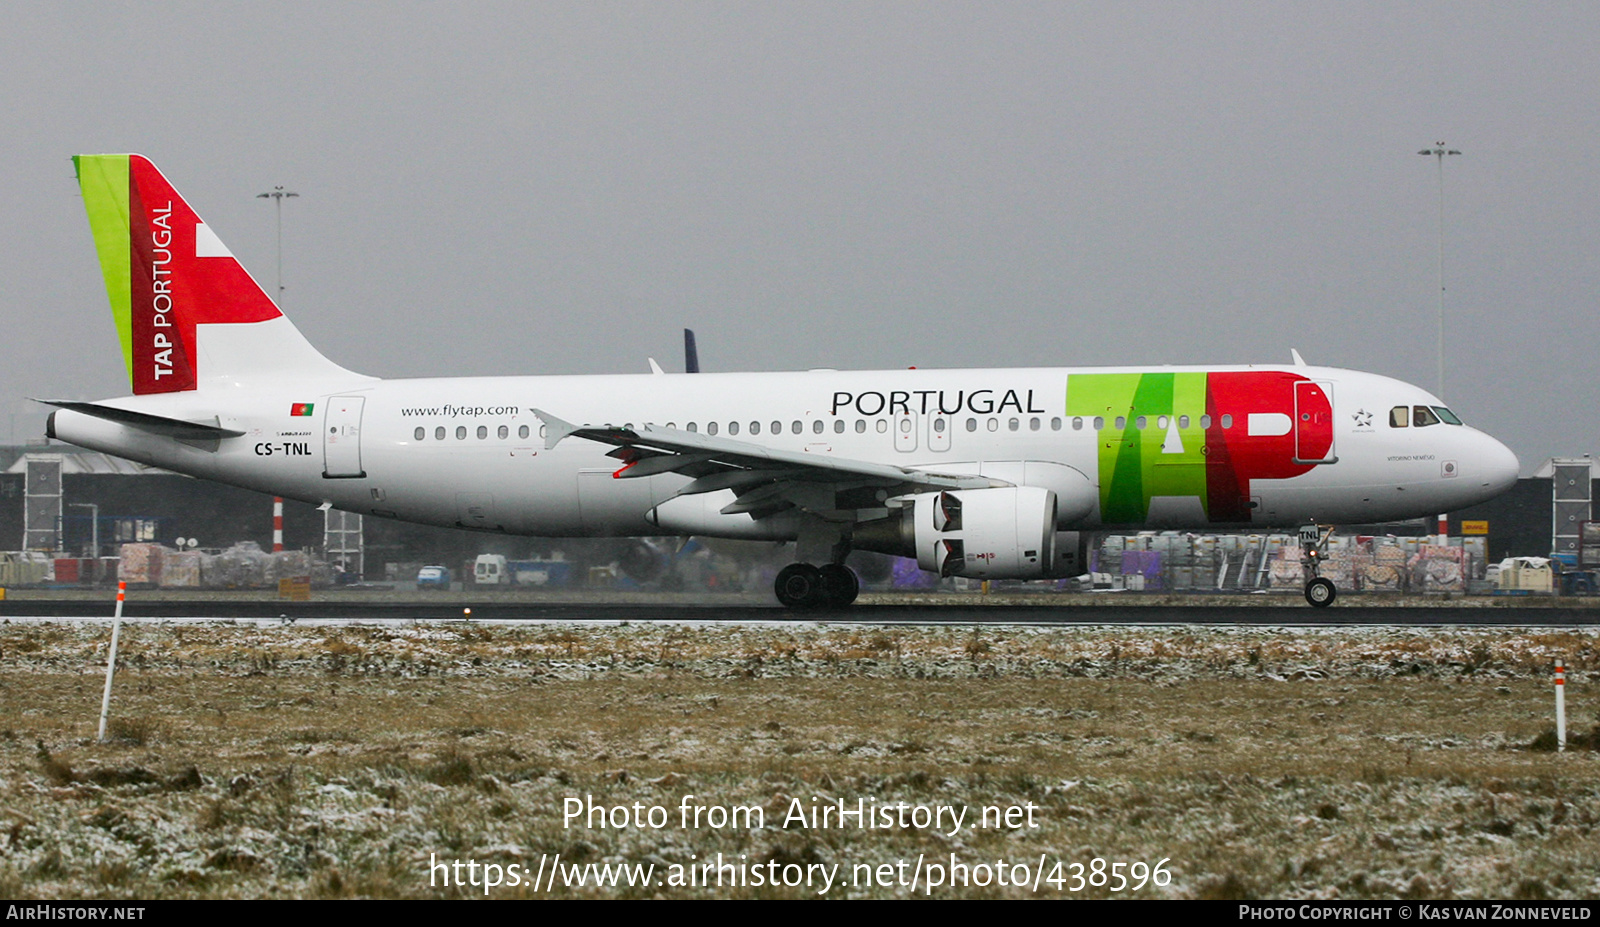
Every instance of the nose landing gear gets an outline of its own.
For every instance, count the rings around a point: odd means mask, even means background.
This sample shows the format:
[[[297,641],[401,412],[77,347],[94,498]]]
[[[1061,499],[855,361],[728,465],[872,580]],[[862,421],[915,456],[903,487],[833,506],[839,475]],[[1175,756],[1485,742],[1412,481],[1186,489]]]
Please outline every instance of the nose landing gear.
[[[1320,576],[1320,563],[1333,530],[1332,526],[1307,525],[1302,527],[1299,532],[1302,549],[1302,562],[1306,583],[1304,591],[1305,598],[1312,607],[1323,608],[1332,605],[1337,597],[1337,589],[1332,580]]]

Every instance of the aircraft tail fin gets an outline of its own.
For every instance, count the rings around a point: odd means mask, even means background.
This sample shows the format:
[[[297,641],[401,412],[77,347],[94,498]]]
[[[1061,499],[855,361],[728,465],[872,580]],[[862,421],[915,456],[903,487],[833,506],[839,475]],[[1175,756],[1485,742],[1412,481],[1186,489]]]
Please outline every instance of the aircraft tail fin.
[[[123,354],[135,395],[175,392],[268,375],[352,375],[325,358],[310,345],[213,232],[146,157],[130,154],[76,156],[73,160],[102,269]]]

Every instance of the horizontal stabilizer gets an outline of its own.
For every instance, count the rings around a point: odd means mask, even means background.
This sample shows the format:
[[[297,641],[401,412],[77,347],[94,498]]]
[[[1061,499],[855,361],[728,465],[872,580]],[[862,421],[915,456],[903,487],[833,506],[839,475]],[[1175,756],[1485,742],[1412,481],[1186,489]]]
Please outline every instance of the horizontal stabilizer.
[[[214,417],[210,422],[197,422],[161,416],[87,402],[71,401],[35,400],[41,403],[118,423],[168,437],[194,439],[218,439],[244,436],[245,432],[222,427],[219,420]]]

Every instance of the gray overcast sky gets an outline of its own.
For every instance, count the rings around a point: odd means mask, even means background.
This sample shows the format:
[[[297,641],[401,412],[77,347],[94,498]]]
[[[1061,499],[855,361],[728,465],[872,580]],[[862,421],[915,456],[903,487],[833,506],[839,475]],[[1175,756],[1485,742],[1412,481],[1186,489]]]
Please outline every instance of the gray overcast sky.
[[[682,326],[698,330],[706,369],[1284,362],[1295,346],[1311,361],[1378,372],[1434,387],[1438,174],[1416,151],[1441,138],[1465,153],[1445,163],[1448,400],[1465,418],[1507,441],[1531,470],[1544,457],[1596,451],[1596,295],[1599,288],[1600,3],[684,3],[470,4],[11,3],[0,39],[1,159],[8,183],[0,252],[6,334],[0,384],[15,438],[37,435],[43,418],[23,396],[99,398],[128,391],[69,155],[135,150],[151,157],[266,287],[274,278],[273,209],[254,195],[282,183],[302,195],[285,206],[285,311],[337,363],[382,376],[642,372],[649,354],[678,369]]]

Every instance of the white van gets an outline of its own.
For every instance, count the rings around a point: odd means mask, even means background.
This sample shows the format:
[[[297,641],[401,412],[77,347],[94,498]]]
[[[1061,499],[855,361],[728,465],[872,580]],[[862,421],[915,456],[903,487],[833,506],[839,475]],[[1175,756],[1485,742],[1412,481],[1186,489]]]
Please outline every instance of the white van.
[[[510,584],[512,579],[507,569],[507,560],[505,556],[499,555],[484,554],[477,557],[474,566],[474,582],[479,585],[489,585]]]

